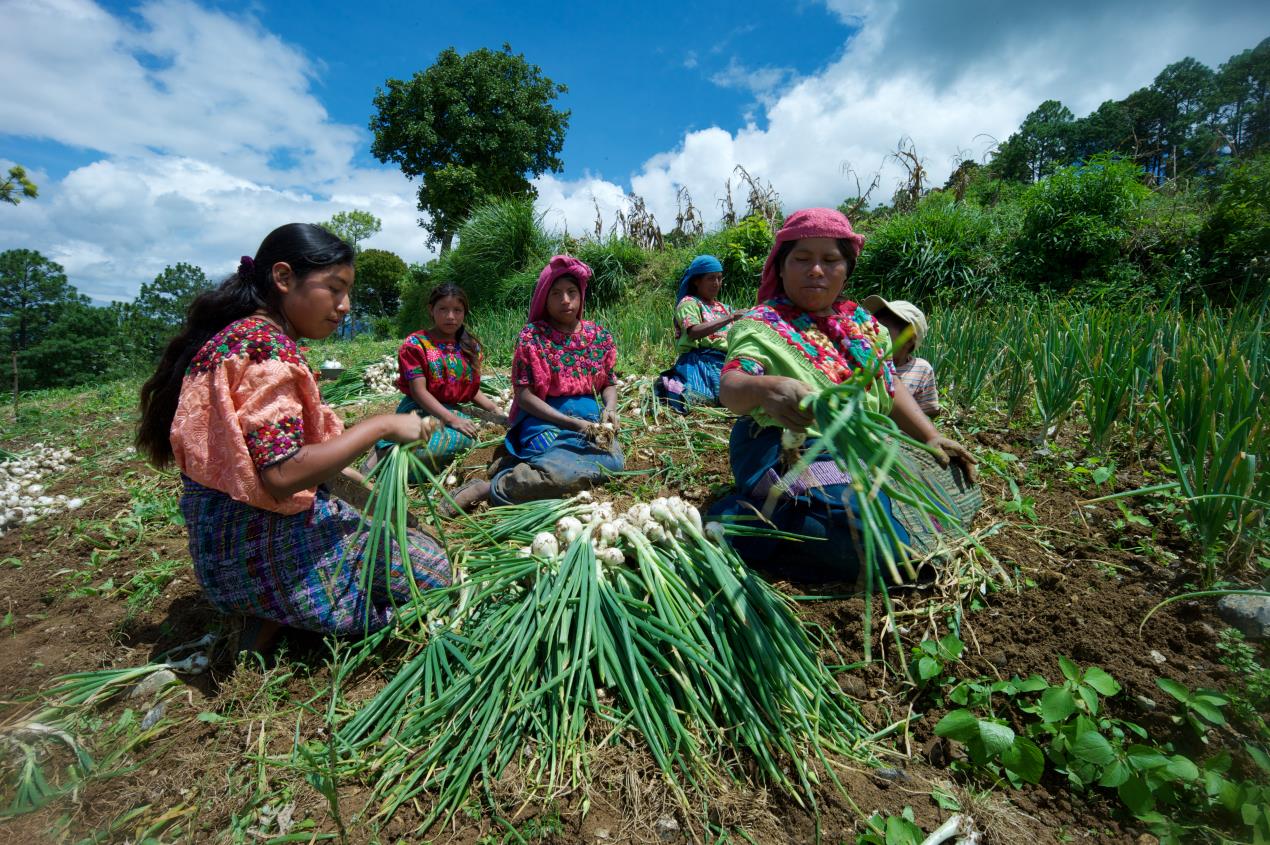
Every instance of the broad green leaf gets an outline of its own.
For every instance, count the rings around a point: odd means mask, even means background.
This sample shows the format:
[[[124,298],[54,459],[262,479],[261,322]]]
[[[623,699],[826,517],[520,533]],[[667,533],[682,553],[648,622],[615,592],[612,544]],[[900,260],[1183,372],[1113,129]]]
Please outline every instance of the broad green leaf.
[[[1270,756],[1258,747],[1250,743],[1244,743],[1245,750],[1258,766],[1265,772],[1270,773]]]
[[[1026,679],[1016,681],[1016,687],[1021,692],[1034,692],[1046,689],[1049,685],[1045,679],[1037,675],[1033,675]]]
[[[1134,815],[1140,817],[1154,809],[1154,798],[1144,779],[1139,776],[1132,776],[1117,788],[1117,792],[1121,800]]]
[[[933,658],[929,656],[922,656],[918,661],[918,675],[921,680],[928,680],[939,675],[940,669],[939,663]]]
[[[1072,695],[1066,687],[1049,687],[1043,694],[1041,700],[1041,715],[1043,720],[1048,723],[1055,724],[1066,720],[1075,710],[1076,705]]]
[[[985,720],[979,720],[978,724],[979,734],[988,753],[994,757],[1000,756],[1004,752],[1011,747],[1015,740],[1015,732],[1008,726]]]
[[[1114,468],[1109,466],[1099,466],[1093,470],[1092,477],[1096,484],[1101,485],[1114,475]]]
[[[196,718],[200,721],[211,724],[216,724],[226,721],[226,717],[216,713],[208,711],[203,711],[198,714]]]
[[[1183,755],[1174,755],[1168,759],[1166,770],[1174,779],[1190,782],[1199,779],[1199,770],[1195,763]]]
[[[1156,749],[1145,745],[1135,744],[1127,748],[1127,755],[1130,763],[1136,768],[1142,770],[1149,770],[1167,765],[1169,759]]]
[[[1078,693],[1085,704],[1087,711],[1090,715],[1097,715],[1099,707],[1099,701],[1098,696],[1094,689],[1087,685],[1081,684],[1077,689]]]
[[[939,640],[939,644],[943,651],[955,659],[960,657],[964,649],[964,643],[954,634],[949,633]]]
[[[1190,691],[1184,686],[1177,682],[1167,678],[1157,678],[1156,681],[1157,686],[1180,702],[1186,703],[1190,697]]]
[[[1040,748],[1033,742],[1025,737],[1015,737],[1014,743],[1002,754],[1002,762],[1007,769],[1015,773],[1025,781],[1034,784],[1038,783],[1044,771],[1044,756]]]
[[[1224,715],[1218,707],[1200,697],[1196,697],[1189,702],[1189,708],[1214,725],[1224,725],[1226,722]]]
[[[1077,758],[1096,765],[1103,766],[1107,765],[1115,759],[1115,753],[1107,739],[1095,731],[1087,731],[1078,736],[1072,746],[1072,752]]]
[[[913,823],[900,816],[888,816],[886,826],[886,845],[918,845],[924,836],[922,830]]]
[[[958,709],[948,713],[935,725],[935,735],[958,740],[964,742],[979,735],[978,720],[973,713],[965,709]]]
[[[1120,760],[1114,760],[1104,771],[1101,777],[1098,781],[1098,785],[1109,788],[1115,788],[1127,781],[1131,774],[1131,770],[1127,764]]]
[[[1121,687],[1115,679],[1099,667],[1091,667],[1085,671],[1083,682],[1090,686],[1103,696],[1113,696],[1121,692]]]
[[[1065,678],[1070,681],[1075,682],[1079,682],[1080,672],[1078,666],[1066,657],[1060,656],[1058,659],[1059,666]]]

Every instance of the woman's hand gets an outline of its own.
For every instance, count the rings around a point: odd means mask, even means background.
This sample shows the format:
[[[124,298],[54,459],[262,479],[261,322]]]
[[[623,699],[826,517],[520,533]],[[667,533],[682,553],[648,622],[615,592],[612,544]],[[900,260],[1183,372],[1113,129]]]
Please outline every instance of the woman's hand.
[[[428,439],[437,431],[441,424],[433,417],[421,417],[413,413],[383,415],[384,425],[383,439],[389,440],[399,443],[408,443]]]
[[[449,427],[470,438],[476,439],[478,435],[478,428],[472,420],[456,415],[451,415],[451,419],[447,420],[446,423]]]
[[[619,420],[617,412],[615,408],[606,408],[603,413],[601,419],[601,423],[611,423],[615,431],[619,428]]]
[[[962,464],[969,478],[973,482],[977,480],[977,460],[965,446],[950,438],[938,434],[927,440],[927,445],[934,450],[934,456],[944,468],[949,465],[950,460],[955,460]]]
[[[812,393],[810,386],[796,379],[783,377],[771,379],[765,382],[760,401],[761,407],[772,419],[783,427],[796,431],[805,431],[814,421],[814,416],[810,410],[801,407],[801,402],[804,397]]]

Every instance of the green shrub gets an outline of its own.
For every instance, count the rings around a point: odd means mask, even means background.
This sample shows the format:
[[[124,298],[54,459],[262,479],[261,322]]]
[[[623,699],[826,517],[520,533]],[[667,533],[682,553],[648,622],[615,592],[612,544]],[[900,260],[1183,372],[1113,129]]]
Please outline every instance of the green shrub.
[[[698,254],[713,254],[724,264],[723,288],[720,295],[723,300],[734,305],[748,305],[754,303],[764,264],[773,244],[774,234],[766,219],[756,215],[742,220],[734,226],[706,235],[691,249],[684,264]],[[677,283],[682,266],[674,276],[673,283]]]
[[[428,264],[414,263],[409,266],[409,274],[402,285],[400,306],[395,319],[395,328],[398,336],[402,337],[428,326],[427,299],[434,284],[431,271],[436,261]]]
[[[1223,300],[1235,300],[1264,293],[1270,285],[1270,153],[1230,167],[1218,189],[1216,203],[1200,231],[1198,239],[1205,270],[1205,286],[1210,295]]]
[[[532,270],[536,273],[555,250],[556,242],[542,228],[541,217],[535,210],[531,199],[516,198],[495,200],[477,208],[460,228],[458,245],[438,259],[430,272],[432,284],[453,283],[463,288],[475,306],[515,305],[519,289],[503,284],[507,278]]]
[[[1151,192],[1142,182],[1142,168],[1129,161],[1106,155],[1093,157],[1087,164],[1063,168],[1027,189],[1022,199],[1023,219],[1013,258],[1013,269],[1018,278],[1037,290],[1067,293],[1086,281],[1105,279],[1122,260],[1131,242],[1132,230],[1139,216],[1139,207]]]
[[[854,295],[862,297],[870,293],[879,293],[889,298],[903,298],[926,304],[982,299],[993,293],[1000,283],[993,246],[994,222],[992,215],[974,205],[955,201],[951,194],[941,193],[926,196],[912,213],[894,215],[877,222],[870,231],[850,286]]]

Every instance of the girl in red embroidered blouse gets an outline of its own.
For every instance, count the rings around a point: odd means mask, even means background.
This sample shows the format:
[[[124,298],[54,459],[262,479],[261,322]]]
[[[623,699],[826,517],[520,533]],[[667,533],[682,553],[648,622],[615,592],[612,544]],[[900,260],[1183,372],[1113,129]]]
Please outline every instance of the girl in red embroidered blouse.
[[[617,438],[616,346],[608,330],[583,318],[587,284],[593,274],[587,264],[570,256],[554,256],[541,272],[529,307],[529,321],[518,338],[513,357],[512,380],[515,399],[505,446],[506,455],[491,467],[491,503],[504,504],[567,495],[600,482],[607,472],[620,471],[624,464]]]
[[[406,556],[394,547],[386,560],[366,560],[360,513],[324,486],[379,438],[408,443],[427,437],[439,424],[404,413],[374,416],[346,431],[332,409],[322,403],[313,374],[295,343],[301,337],[320,339],[331,334],[349,310],[354,271],[352,250],[335,236],[310,224],[288,224],[267,235],[254,258],[244,256],[236,274],[192,303],[185,327],[168,345],[158,369],[142,388],[137,446],[157,467],[177,463],[185,487],[180,503],[186,522],[195,575],[209,601],[223,612],[247,616],[244,647],[263,648],[281,625],[351,635],[390,624],[394,605],[412,596],[411,581],[420,589],[448,585],[451,569],[442,548],[428,535],[412,531]]]
[[[475,422],[460,406],[468,403],[484,411],[491,419],[504,425],[507,421],[490,398],[480,391],[483,348],[478,338],[464,325],[470,304],[466,294],[458,285],[447,283],[434,288],[427,301],[433,327],[409,334],[398,350],[399,377],[395,383],[404,396],[397,409],[398,413],[414,413],[437,418],[443,425],[415,453],[432,469],[439,471],[475,445],[478,432]],[[489,483],[476,479],[453,493],[458,505],[465,509],[486,497]]]

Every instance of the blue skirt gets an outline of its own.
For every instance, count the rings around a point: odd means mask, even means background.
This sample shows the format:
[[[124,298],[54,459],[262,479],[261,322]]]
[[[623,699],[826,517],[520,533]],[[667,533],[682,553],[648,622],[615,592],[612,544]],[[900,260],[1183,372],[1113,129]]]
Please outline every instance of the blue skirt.
[[[864,553],[858,542],[860,524],[858,504],[848,476],[830,459],[816,461],[796,480],[786,485],[781,468],[781,428],[759,426],[749,417],[742,417],[734,424],[729,443],[730,460],[737,490],[711,507],[710,517],[737,517],[756,527],[768,527],[809,538],[798,540],[764,537],[730,537],[730,543],[748,564],[777,566],[796,579],[856,581],[860,576]],[[880,499],[901,543],[909,543],[909,532],[895,517],[890,499],[879,492]],[[767,516],[771,526],[757,518],[772,498],[775,505]],[[815,443],[809,439],[804,449]]]
[[[432,435],[427,442],[419,446],[415,451],[416,456],[434,473],[443,470],[453,462],[457,456],[475,447],[475,440],[448,426],[444,426]],[[398,405],[396,413],[415,413],[422,417],[432,416],[417,404],[413,397],[405,396]],[[446,408],[461,418],[468,419],[467,415],[458,410],[458,404],[444,404]],[[377,450],[385,450],[394,445],[393,441],[381,440],[376,443]],[[426,483],[426,478],[415,478],[413,483],[420,484]]]
[[[362,529],[362,515],[350,505],[319,486],[312,509],[288,516],[248,505],[182,475],[184,489],[179,503],[186,522],[196,578],[209,601],[224,614],[242,614],[312,631],[349,635],[379,629],[392,621],[394,606],[411,601],[411,577],[420,591],[450,584],[450,566],[443,549],[433,538],[420,531],[409,530],[408,568],[395,543],[386,562],[382,546],[375,561],[366,560],[367,534]]]
[[[557,495],[563,495],[601,481],[608,473],[622,471],[625,460],[616,444],[610,449],[604,449],[581,433],[561,428],[519,409],[505,439],[507,456],[491,479],[491,502],[496,505],[512,503],[500,493],[503,478],[514,472],[517,466],[525,464],[536,470],[539,477],[559,489]],[[545,400],[552,408],[566,415],[597,423],[601,417],[601,409],[595,397],[588,396],[550,397]]]
[[[663,372],[655,385],[656,394],[666,400],[675,410],[684,413],[689,405],[696,404],[718,406],[721,373],[725,360],[724,352],[717,349],[693,349],[681,354],[672,368]]]

